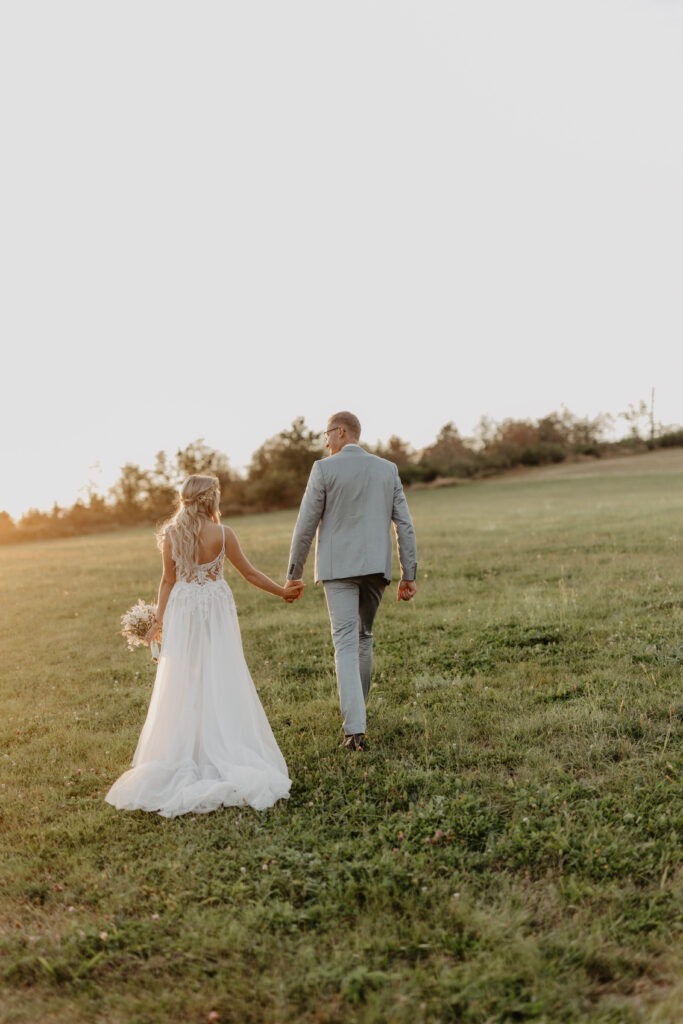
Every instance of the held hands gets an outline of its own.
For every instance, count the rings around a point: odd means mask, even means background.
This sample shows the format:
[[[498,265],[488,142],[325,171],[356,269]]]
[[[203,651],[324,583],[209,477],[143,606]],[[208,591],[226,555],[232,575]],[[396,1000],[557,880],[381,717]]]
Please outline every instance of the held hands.
[[[402,580],[398,584],[397,599],[399,601],[410,601],[416,594],[417,590],[416,581]]]
[[[287,603],[292,603],[300,598],[303,594],[304,588],[305,586],[302,580],[287,580],[284,587],[283,600]]]

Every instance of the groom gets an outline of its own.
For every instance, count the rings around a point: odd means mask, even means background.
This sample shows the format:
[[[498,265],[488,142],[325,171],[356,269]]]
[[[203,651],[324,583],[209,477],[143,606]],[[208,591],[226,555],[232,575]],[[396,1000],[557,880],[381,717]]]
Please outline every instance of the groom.
[[[322,580],[326,596],[335,651],[335,664],[345,737],[343,745],[353,750],[361,750],[366,726],[366,709],[372,665],[373,622],[385,589],[391,579],[392,550],[390,528],[393,521],[397,539],[401,572],[397,600],[410,600],[416,593],[417,551],[413,524],[395,463],[368,454],[359,444],[361,429],[359,419],[347,410],[330,417],[324,434],[331,457],[314,463],[303,499],[292,539],[286,590],[301,582],[304,566],[316,530],[315,582]]]

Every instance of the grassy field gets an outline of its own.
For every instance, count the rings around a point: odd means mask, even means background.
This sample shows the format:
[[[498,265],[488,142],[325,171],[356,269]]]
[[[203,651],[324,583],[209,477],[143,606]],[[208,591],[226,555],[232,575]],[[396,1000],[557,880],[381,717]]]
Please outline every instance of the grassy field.
[[[3,1022],[150,1024],[174,1022],[451,1022],[676,1022],[683,1018],[681,970],[681,729],[683,472],[664,472],[617,477],[556,480],[537,477],[414,492],[410,497],[420,545],[419,595],[410,605],[396,604],[392,587],[378,616],[374,683],[369,704],[367,752],[358,756],[339,749],[340,724],[324,595],[314,586],[291,608],[249,587],[230,570],[248,662],[293,779],[291,799],[264,813],[235,808],[173,820],[114,811],[101,798],[130,761],[150,695],[154,668],[145,650],[130,654],[117,632],[120,613],[138,598],[154,599],[160,562],[148,529],[0,549],[2,611],[0,949]],[[247,554],[267,573],[282,578],[295,515],[283,512],[234,522]]]

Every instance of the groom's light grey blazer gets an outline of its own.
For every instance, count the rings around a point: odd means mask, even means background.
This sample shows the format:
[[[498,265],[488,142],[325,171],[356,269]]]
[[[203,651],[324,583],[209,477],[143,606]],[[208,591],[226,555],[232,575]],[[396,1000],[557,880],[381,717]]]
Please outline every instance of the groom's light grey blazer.
[[[336,454],[314,463],[300,509],[292,540],[287,579],[300,579],[316,530],[315,582],[380,573],[390,582],[392,561],[391,522],[396,534],[402,579],[413,580],[417,577],[417,552],[414,528],[397,469],[394,463],[370,454],[356,444],[345,446]]]

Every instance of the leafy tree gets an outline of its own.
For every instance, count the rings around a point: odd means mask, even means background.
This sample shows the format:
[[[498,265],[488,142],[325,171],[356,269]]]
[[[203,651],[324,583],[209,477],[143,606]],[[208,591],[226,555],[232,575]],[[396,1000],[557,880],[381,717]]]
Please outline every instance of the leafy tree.
[[[412,463],[414,459],[414,454],[413,450],[409,444],[396,435],[392,435],[386,444],[378,441],[373,450],[376,455],[393,462],[400,468],[408,465]]]
[[[571,447],[571,434],[573,417],[565,411],[564,414],[553,412],[538,420],[536,428],[539,442],[551,444],[558,444],[568,449]]]
[[[565,410],[566,421],[569,427],[569,436],[571,449],[574,453],[595,456],[599,456],[605,444],[607,434],[613,423],[613,417],[608,414],[599,414],[594,418],[577,418]]]
[[[496,425],[492,432],[488,435],[482,451],[485,464],[497,468],[508,468],[523,462],[523,452],[532,448],[538,441],[538,434],[537,430],[530,421],[524,420],[505,419],[502,423]]]
[[[3,510],[4,511],[0,511],[0,544],[11,542],[16,539],[17,529],[15,522],[10,516],[9,513]]]
[[[87,505],[79,498],[68,510],[64,510],[61,517],[63,521],[69,526],[74,533],[84,533],[92,524],[93,516],[89,505]]]
[[[651,418],[646,401],[640,400],[637,406],[630,403],[627,410],[619,413],[618,418],[623,419],[628,423],[630,431],[630,437],[632,441],[645,441],[644,434],[649,426],[650,440],[654,441],[654,422]]]
[[[377,455],[395,463],[398,469],[400,478],[405,485],[420,481],[433,480],[437,474],[436,470],[432,467],[422,463],[418,455],[409,444],[396,435],[392,435],[385,445],[378,441],[372,452]]]
[[[86,505],[88,530],[96,530],[110,527],[114,521],[114,510],[103,495],[96,493],[94,489],[89,489],[88,494],[88,500]]]
[[[245,491],[247,502],[252,506],[267,509],[294,507],[301,500],[313,463],[323,456],[321,436],[307,428],[303,417],[298,417],[292,423],[291,427],[268,439],[253,455],[248,471]]]
[[[561,435],[560,420],[552,415],[536,423],[526,420],[507,419],[497,425],[488,438],[482,452],[482,460],[485,466],[492,468],[508,468],[517,465],[539,465],[545,463],[561,461],[566,457],[566,445],[559,439]],[[556,440],[546,440],[550,436]]]
[[[481,415],[475,431],[475,443],[478,450],[483,450],[492,443],[498,429],[496,424],[488,415]]]
[[[438,476],[451,477],[468,476],[475,472],[477,467],[477,460],[475,452],[463,440],[453,422],[449,422],[442,427],[434,443],[423,450],[419,461],[423,466],[432,467]]]
[[[233,507],[240,493],[241,482],[231,469],[228,458],[225,454],[210,447],[201,437],[190,444],[185,448],[177,451],[172,469],[168,471],[168,478],[176,485],[171,488],[171,496],[170,507],[173,507],[175,500],[175,488],[188,476],[194,474],[215,475],[219,480],[221,492],[221,512]],[[157,463],[160,468],[165,467],[165,463],[159,459],[164,453],[158,453]]]
[[[177,497],[176,479],[177,475],[173,467],[169,462],[167,454],[163,451],[159,451],[156,455],[154,468],[149,475],[148,502],[150,515],[155,519],[159,520],[171,514],[175,505]]]
[[[110,491],[115,518],[119,521],[126,523],[131,523],[143,520],[148,510],[148,503],[150,484],[150,475],[148,471],[144,471],[137,464],[127,463],[121,469],[121,475]]]
[[[21,534],[23,539],[37,539],[46,538],[54,535],[54,531],[51,527],[51,515],[49,513],[32,508],[22,515],[18,525],[18,530]]]
[[[189,443],[186,448],[177,451],[172,473],[175,477],[178,484],[188,476],[194,474],[212,474],[216,476],[222,481],[229,482],[232,476],[227,455],[212,448],[201,438]],[[157,456],[157,465],[159,469],[165,468],[165,454],[160,452]]]

